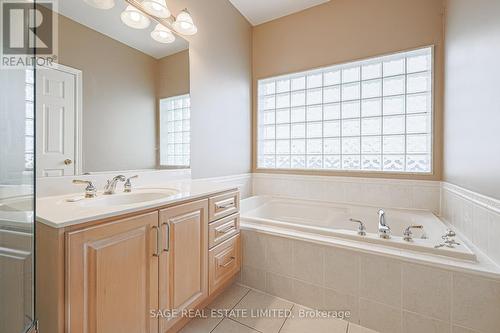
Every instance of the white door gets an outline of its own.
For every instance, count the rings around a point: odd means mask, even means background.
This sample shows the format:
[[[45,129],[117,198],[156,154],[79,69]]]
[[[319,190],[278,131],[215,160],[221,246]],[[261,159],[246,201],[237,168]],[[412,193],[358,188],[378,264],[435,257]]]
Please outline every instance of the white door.
[[[38,67],[36,75],[36,177],[64,176],[75,175],[75,160],[77,156],[75,147],[76,137],[77,105],[77,85],[78,75],[61,69],[43,68]]]

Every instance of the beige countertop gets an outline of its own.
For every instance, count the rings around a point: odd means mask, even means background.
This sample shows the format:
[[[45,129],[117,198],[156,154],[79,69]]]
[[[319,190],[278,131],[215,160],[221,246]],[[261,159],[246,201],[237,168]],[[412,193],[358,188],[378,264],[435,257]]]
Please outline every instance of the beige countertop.
[[[129,194],[123,193],[121,187],[117,189],[115,196],[125,196],[139,192],[156,192],[160,193],[166,190],[176,190],[176,194],[158,199],[137,203],[113,205],[102,205],[90,206],[86,205],[92,200],[97,201],[110,196],[105,196],[99,191],[96,198],[87,199],[83,199],[73,202],[68,202],[68,199],[82,198],[84,194],[83,192],[58,196],[41,197],[36,200],[36,221],[54,228],[60,228],[131,213],[177,203],[193,200],[229,190],[236,190],[234,185],[223,184],[200,180],[181,180],[177,181],[170,181],[152,186],[138,187]]]

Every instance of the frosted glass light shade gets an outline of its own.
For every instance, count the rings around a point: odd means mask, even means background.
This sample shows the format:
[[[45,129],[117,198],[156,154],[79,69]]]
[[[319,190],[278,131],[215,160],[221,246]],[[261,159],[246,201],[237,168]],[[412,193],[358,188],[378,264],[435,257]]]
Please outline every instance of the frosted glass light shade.
[[[175,37],[171,31],[171,30],[164,26],[160,24],[157,24],[155,28],[151,33],[151,36],[155,41],[166,44],[171,43],[175,41]]]
[[[163,18],[167,18],[171,16],[171,13],[168,8],[165,0],[144,0],[142,3],[144,10],[149,14],[156,17]]]
[[[91,6],[95,8],[107,10],[112,8],[116,5],[115,4],[114,0],[84,0],[84,2]]]
[[[191,16],[187,10],[182,10],[176,18],[175,22],[172,25],[175,30],[179,33],[185,35],[193,35],[197,33],[197,27],[194,25],[193,20]]]
[[[131,5],[130,5],[122,12],[121,17],[122,22],[128,26],[135,29],[143,29],[147,28],[150,24],[150,20],[137,9]]]

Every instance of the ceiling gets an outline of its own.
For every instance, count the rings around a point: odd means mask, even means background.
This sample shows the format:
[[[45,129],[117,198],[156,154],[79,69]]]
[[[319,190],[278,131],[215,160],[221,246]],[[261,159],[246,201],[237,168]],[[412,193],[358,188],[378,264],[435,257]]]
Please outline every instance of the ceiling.
[[[138,30],[130,28],[121,22],[120,15],[127,5],[124,0],[115,0],[115,7],[108,10],[101,10],[90,6],[82,0],[64,0],[58,2],[58,12],[63,15],[77,22],[140,51],[157,59],[179,52],[188,48],[188,42],[176,35],[176,42],[169,44],[162,44],[155,41],[149,36],[155,25],[152,21],[148,29]]]
[[[309,8],[329,1],[331,0],[229,0],[247,19],[254,26]]]

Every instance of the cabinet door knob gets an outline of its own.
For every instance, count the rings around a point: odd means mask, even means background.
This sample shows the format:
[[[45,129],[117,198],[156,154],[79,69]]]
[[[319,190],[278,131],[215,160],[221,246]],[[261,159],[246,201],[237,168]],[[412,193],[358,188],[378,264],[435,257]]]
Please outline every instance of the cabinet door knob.
[[[70,159],[65,159],[64,162],[65,165],[71,165],[73,161]]]

